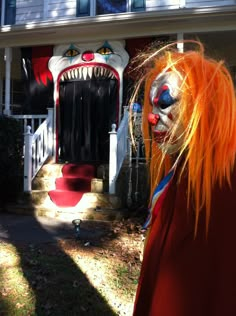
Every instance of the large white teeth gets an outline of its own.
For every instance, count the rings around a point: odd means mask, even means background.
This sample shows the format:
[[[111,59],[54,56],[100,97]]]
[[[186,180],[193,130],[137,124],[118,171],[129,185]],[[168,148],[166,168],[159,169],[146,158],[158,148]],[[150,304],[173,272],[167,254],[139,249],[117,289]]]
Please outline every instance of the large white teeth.
[[[90,79],[92,78],[93,70],[90,66],[88,69],[88,75]]]
[[[86,80],[87,78],[87,67],[85,67],[81,70],[83,70],[83,79]]]
[[[76,68],[69,70],[62,74],[60,79],[61,81],[77,79],[80,80],[85,80],[92,79],[93,75],[96,78],[104,77],[112,79],[116,78],[115,77],[112,71],[108,69],[101,67],[78,67],[80,68]]]
[[[95,67],[94,72],[94,74],[96,78],[99,77],[99,68],[97,67]]]
[[[82,68],[79,68],[79,79],[83,78],[82,77]]]

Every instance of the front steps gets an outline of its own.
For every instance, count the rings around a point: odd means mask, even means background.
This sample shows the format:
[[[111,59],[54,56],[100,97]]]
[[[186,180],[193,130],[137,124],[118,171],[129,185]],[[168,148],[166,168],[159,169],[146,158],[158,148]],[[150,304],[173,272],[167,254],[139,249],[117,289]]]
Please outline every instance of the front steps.
[[[11,213],[15,213],[27,215],[44,216],[52,218],[72,220],[76,218],[95,220],[117,220],[125,216],[127,211],[122,208],[120,197],[106,193],[102,193],[102,179],[93,179],[91,187],[94,192],[85,193],[76,206],[72,207],[58,207],[52,202],[48,194],[48,191],[55,189],[55,179],[61,176],[61,171],[63,164],[48,163],[40,170],[32,185],[32,191],[29,193],[24,193],[18,198],[17,203],[7,205],[5,210]]]

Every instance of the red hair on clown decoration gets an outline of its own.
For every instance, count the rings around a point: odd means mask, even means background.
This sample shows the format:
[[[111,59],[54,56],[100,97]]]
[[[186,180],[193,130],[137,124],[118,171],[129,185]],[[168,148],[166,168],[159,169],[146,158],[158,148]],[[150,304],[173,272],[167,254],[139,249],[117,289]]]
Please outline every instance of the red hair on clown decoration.
[[[206,210],[206,229],[209,223],[211,208],[212,189],[217,182],[221,185],[230,184],[231,172],[235,162],[236,146],[236,105],[234,88],[230,73],[226,68],[223,61],[216,61],[205,56],[203,46],[200,42],[186,39],[185,44],[191,43],[197,46],[199,50],[188,50],[182,53],[175,49],[177,43],[170,44],[152,53],[148,53],[142,57],[141,67],[147,66],[148,71],[142,80],[145,80],[145,86],[142,129],[146,152],[146,156],[149,162],[151,194],[153,193],[157,185],[165,174],[174,166],[181,164],[180,178],[184,172],[188,174],[188,204],[192,198],[195,204],[196,215],[195,228],[196,234],[197,228],[199,213],[204,206]]]

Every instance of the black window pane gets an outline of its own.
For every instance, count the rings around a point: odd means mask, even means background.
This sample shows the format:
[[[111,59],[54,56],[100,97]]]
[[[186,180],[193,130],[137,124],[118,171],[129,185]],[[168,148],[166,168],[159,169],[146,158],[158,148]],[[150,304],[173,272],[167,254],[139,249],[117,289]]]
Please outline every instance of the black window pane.
[[[132,0],[132,11],[143,11],[145,8],[145,0]]]
[[[1,11],[2,7],[2,0],[0,0],[0,25],[2,25],[2,21],[1,19],[2,13],[2,9]]]
[[[113,13],[119,13],[126,12],[127,10],[126,0],[97,0],[96,3],[96,15],[108,14]]]
[[[77,0],[77,16],[89,16],[90,14],[90,1],[88,0]]]
[[[5,25],[9,24],[7,25],[15,24],[16,10],[16,0],[6,0],[5,7]]]

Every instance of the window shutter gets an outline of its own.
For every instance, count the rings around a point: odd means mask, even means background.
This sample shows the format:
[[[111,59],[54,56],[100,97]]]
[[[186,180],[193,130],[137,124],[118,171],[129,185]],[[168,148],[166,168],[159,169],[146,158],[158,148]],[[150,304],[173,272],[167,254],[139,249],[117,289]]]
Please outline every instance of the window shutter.
[[[145,9],[145,0],[132,0],[131,9],[131,11],[144,11]]]
[[[5,25],[11,25],[15,24],[16,16],[16,0],[6,0],[5,7]]]
[[[90,1],[88,0],[77,0],[77,16],[90,16]]]

